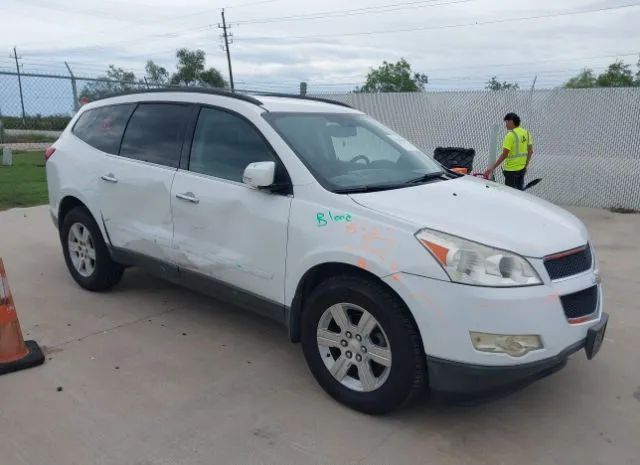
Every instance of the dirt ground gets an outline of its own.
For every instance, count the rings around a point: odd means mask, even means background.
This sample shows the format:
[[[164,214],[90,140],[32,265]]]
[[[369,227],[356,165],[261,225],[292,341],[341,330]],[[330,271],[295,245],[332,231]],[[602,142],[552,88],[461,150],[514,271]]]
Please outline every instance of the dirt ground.
[[[640,464],[640,304],[638,299],[640,252],[637,241],[640,215],[622,215],[600,210],[571,209],[587,223],[599,255],[604,282],[606,310],[611,317],[604,346],[594,361],[587,361],[583,352],[574,355],[565,369],[510,396],[474,407],[451,406],[426,399],[411,408],[383,417],[366,416],[343,407],[325,395],[308,372],[299,346],[288,343],[284,329],[265,319],[151,277],[136,269],[128,270],[121,284],[110,293],[94,294],[78,288],[65,268],[57,236],[45,206],[0,212],[0,256],[4,259],[25,336],[47,347],[47,361],[43,366],[0,377],[0,464],[61,465],[112,464],[116,465],[213,464],[541,464]]]

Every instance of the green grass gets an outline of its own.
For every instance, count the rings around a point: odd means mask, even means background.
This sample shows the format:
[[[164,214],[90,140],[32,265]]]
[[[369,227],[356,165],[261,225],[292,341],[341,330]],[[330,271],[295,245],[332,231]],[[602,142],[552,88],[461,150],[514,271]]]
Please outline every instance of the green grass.
[[[42,151],[35,152],[15,152],[13,155],[13,166],[8,167],[0,165],[0,210],[4,210],[12,208],[40,205],[48,203],[48,197],[45,168],[44,167],[44,156]]]

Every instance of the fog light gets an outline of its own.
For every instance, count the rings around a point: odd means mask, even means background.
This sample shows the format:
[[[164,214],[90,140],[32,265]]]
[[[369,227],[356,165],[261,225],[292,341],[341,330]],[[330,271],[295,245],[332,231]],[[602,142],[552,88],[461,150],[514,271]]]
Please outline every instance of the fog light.
[[[542,341],[538,335],[504,335],[475,332],[469,332],[474,348],[479,351],[493,353],[505,353],[513,357],[520,357],[531,351],[543,348]]]

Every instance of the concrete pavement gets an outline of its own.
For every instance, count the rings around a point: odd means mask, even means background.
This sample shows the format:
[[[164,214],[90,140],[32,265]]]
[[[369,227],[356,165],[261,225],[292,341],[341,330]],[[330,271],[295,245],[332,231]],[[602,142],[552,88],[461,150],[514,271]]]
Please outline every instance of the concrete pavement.
[[[587,361],[583,352],[574,355],[565,369],[506,398],[473,407],[457,407],[424,400],[416,406],[385,417],[371,417],[346,409],[325,395],[308,372],[299,346],[288,343],[284,329],[265,319],[151,277],[137,269],[128,269],[122,282],[111,293],[95,294],[80,289],[71,279],[65,267],[57,237],[45,207],[0,212],[0,254],[4,259],[25,337],[34,338],[48,350],[46,365],[0,377],[0,461],[1,465],[174,464],[420,464],[640,464],[640,304],[636,295],[640,280],[640,248],[637,243],[640,215],[621,215],[599,210],[573,209],[590,227],[603,270],[606,310],[612,315],[603,349],[593,361]]]

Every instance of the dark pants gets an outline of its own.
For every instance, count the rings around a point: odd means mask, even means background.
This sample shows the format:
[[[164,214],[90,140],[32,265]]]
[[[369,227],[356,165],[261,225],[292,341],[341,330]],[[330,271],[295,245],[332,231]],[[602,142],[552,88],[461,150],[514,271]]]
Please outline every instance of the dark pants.
[[[505,184],[510,187],[520,190],[524,190],[524,180],[526,169],[518,171],[503,171],[504,176],[505,180]]]

